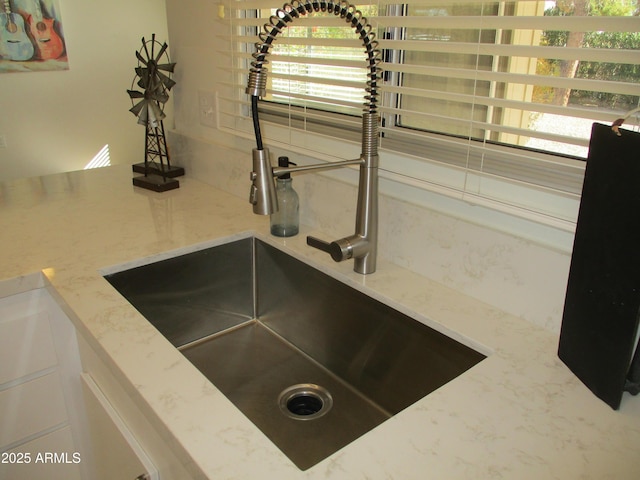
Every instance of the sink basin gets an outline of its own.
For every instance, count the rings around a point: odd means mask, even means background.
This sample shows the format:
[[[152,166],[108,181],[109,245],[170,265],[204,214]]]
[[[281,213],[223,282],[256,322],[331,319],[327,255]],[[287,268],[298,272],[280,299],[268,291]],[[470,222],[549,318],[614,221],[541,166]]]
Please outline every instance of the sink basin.
[[[150,264],[106,275],[107,280],[302,470],[309,468],[483,360],[484,355],[440,333],[258,239],[246,238]]]

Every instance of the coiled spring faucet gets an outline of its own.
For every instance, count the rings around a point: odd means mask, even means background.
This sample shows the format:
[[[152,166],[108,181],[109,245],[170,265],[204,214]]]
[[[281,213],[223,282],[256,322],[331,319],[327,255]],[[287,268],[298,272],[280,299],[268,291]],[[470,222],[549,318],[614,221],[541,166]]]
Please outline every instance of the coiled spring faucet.
[[[254,213],[268,215],[278,210],[274,178],[285,173],[336,168],[351,165],[359,165],[359,178],[355,233],[332,242],[328,242],[309,236],[307,240],[308,245],[326,251],[336,262],[354,258],[354,271],[363,274],[369,274],[375,272],[378,240],[378,136],[379,116],[377,111],[378,93],[378,82],[381,78],[380,53],[373,29],[359,10],[352,4],[342,1],[295,0],[285,4],[272,15],[259,34],[251,66],[246,93],[251,96],[252,117],[257,146],[253,150],[253,170],[251,174],[252,183],[250,197]],[[267,72],[266,64],[269,51],[278,34],[294,20],[313,12],[321,12],[338,16],[343,19],[353,28],[363,44],[367,58],[368,76],[362,122],[362,149],[359,159],[296,167],[271,167],[268,149],[263,145],[258,114],[258,99],[266,94]]]

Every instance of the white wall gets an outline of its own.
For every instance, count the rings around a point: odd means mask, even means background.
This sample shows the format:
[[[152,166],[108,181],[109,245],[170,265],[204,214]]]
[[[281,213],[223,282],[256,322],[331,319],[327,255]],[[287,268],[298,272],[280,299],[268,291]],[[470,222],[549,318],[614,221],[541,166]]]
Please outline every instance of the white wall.
[[[136,63],[135,53],[141,46],[141,38],[156,33],[158,40],[168,41],[165,0],[59,0],[70,67],[68,71],[13,73],[0,73],[0,133],[6,140],[7,148],[0,148],[0,181],[37,175],[82,169],[105,144],[109,145],[112,163],[133,163],[144,161],[144,146],[145,130],[128,110],[132,105],[125,90],[130,89]],[[169,116],[165,123],[166,129],[173,125],[171,112],[167,109]]]

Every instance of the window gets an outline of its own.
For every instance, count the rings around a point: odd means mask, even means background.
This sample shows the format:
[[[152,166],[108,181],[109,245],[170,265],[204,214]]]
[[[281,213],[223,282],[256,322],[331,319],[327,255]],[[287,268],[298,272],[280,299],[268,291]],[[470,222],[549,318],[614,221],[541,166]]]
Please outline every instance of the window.
[[[90,169],[105,167],[111,165],[110,158],[109,147],[108,143],[101,148],[101,149],[92,159],[92,160],[87,163],[84,168],[85,170]]]
[[[610,123],[640,106],[640,9],[636,0],[491,1],[469,0],[465,1],[409,0],[403,4],[382,2],[358,5],[376,31],[383,57],[384,81],[381,90],[381,152],[394,159],[381,166],[389,172],[466,195],[514,204],[520,201],[510,188],[496,188],[495,182],[507,181],[507,186],[528,185],[542,195],[553,191],[574,199],[579,193],[592,122]],[[329,13],[300,16],[279,34],[270,55],[268,95],[262,103],[264,121],[284,123],[291,129],[329,133],[357,141],[366,74],[363,52],[359,41],[346,21]],[[258,30],[282,3],[266,0],[233,2],[231,41],[235,47],[237,90],[230,93],[229,102],[242,103],[243,81]],[[555,206],[535,206],[536,200],[528,199],[519,207],[536,209],[553,216]],[[637,118],[631,117],[625,126],[637,126]],[[403,154],[402,166],[396,159],[397,154]],[[234,125],[240,123],[234,113]]]

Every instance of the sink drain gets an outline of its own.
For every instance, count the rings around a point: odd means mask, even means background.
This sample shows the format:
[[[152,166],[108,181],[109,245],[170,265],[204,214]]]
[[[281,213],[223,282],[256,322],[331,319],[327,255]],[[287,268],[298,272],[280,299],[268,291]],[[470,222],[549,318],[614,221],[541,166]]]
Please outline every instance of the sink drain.
[[[333,402],[331,395],[325,388],[314,384],[298,384],[286,388],[279,396],[278,401],[281,411],[288,417],[299,420],[309,420],[316,419],[324,415],[331,409]]]

